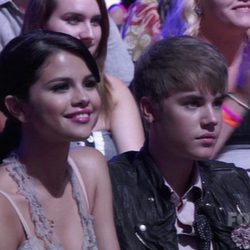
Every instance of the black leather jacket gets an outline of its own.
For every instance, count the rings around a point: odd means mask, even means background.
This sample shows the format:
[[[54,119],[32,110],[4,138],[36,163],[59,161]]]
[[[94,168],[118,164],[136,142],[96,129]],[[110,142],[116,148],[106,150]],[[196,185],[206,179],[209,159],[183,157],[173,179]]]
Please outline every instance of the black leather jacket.
[[[170,191],[164,184],[163,179],[158,169],[145,149],[139,152],[127,152],[114,158],[110,163],[110,172],[113,189],[115,220],[120,245],[122,250],[178,250],[177,236],[175,226],[175,206],[170,200]],[[235,167],[231,164],[213,161],[206,161],[204,162],[198,162],[202,183],[202,196],[196,205],[196,215],[194,224],[197,228],[197,234],[200,239],[201,247],[198,249],[209,249],[204,246],[204,242],[213,245],[213,249],[238,249],[232,239],[231,234],[234,228],[239,226],[236,217],[230,217],[230,213],[239,214],[239,210],[242,214],[247,213],[250,217],[250,180],[245,171]]]

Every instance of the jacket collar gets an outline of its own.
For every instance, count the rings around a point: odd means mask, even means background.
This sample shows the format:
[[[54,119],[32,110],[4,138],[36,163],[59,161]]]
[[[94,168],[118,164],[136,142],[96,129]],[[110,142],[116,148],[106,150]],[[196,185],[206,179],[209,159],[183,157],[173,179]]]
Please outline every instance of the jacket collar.
[[[147,177],[142,179],[147,182],[161,192],[161,193],[165,198],[167,197],[170,199],[171,194],[171,190],[164,184],[164,180],[159,170],[151,156],[146,143],[145,143],[141,150],[137,153],[135,161],[136,161],[135,165],[137,169],[138,172],[143,171],[146,176]]]

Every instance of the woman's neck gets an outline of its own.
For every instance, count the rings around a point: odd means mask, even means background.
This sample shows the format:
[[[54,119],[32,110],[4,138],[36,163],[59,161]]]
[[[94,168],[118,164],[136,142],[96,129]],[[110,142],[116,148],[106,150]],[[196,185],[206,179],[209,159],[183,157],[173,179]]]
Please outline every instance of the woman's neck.
[[[56,196],[62,194],[65,187],[68,181],[68,161],[67,161],[69,150],[69,144],[51,144],[47,142],[41,141],[36,142],[27,140],[22,140],[17,150],[17,153],[20,160],[25,166],[27,170],[28,175],[32,177],[37,185],[43,185],[51,195]]]
[[[229,65],[234,62],[235,58],[241,53],[247,37],[246,32],[248,31],[244,28],[242,28],[225,23],[218,21],[211,20],[207,20],[205,19],[201,19],[200,26],[200,31],[198,36],[202,39],[210,43],[219,49],[224,55]]]
[[[216,47],[224,56],[228,64],[228,70],[229,78],[228,76],[229,82],[228,80],[229,91],[234,91],[235,86],[237,82],[238,77],[239,69],[241,62],[244,49],[247,39],[246,31],[244,30],[234,29],[228,30],[227,27],[219,29],[208,29],[210,28],[201,25],[201,29],[199,37],[200,38]],[[220,31],[223,30],[223,32]]]
[[[242,31],[234,32],[229,33],[225,31],[223,33],[219,31],[214,29],[212,30],[204,28],[201,28],[201,31],[199,36],[202,40],[206,41],[211,44],[218,48],[223,54],[225,57],[229,65],[230,65],[235,61],[237,57],[242,54],[244,46],[247,36],[246,37],[246,32]]]

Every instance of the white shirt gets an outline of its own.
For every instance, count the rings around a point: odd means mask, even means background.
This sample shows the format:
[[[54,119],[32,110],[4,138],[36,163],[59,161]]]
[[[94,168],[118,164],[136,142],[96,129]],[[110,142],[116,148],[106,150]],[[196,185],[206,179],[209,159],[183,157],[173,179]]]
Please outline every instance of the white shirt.
[[[176,220],[175,225],[177,232],[178,240],[178,244],[179,250],[185,250],[198,249],[198,240],[195,234],[193,225],[195,212],[195,201],[201,197],[202,192],[202,188],[201,179],[198,167],[195,167],[194,172],[193,179],[190,187],[186,193],[181,197],[175,192],[164,178],[164,183],[171,191],[171,201],[175,204],[176,208]],[[212,250],[212,245],[211,248]]]
[[[6,44],[15,37],[19,35],[20,34],[24,15],[15,4],[13,1],[7,0],[0,0],[0,52]]]

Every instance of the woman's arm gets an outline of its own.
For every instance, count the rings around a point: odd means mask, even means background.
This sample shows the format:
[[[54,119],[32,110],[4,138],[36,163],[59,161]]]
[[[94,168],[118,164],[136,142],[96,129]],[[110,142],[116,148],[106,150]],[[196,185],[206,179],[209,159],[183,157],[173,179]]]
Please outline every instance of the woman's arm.
[[[144,142],[144,132],[140,115],[138,107],[135,101],[133,96],[130,91],[121,81],[116,78],[112,76],[108,76],[109,82],[110,80],[112,90],[113,106],[111,113],[110,122],[111,131],[116,145],[118,149],[118,154],[126,151],[135,150],[139,150],[142,146]]]
[[[250,106],[250,43],[248,43],[248,45],[245,49],[240,66],[240,69],[238,73],[238,77],[237,84],[234,89],[232,94],[236,97],[236,99],[245,104],[247,105],[245,106]],[[229,139],[233,132],[236,129],[228,125],[223,122],[222,128],[216,145],[214,150],[213,157],[213,158],[216,157],[218,153],[222,150],[227,140]],[[224,102],[229,109],[235,114],[240,117],[244,118],[244,116],[248,110],[248,109],[244,107],[232,98],[228,97]]]
[[[217,142],[215,146],[213,154],[212,159],[216,158],[223,148],[227,140],[228,140],[235,130],[236,129],[223,122],[222,120],[222,124],[221,131],[218,138]],[[225,103],[227,107],[229,107],[232,112],[243,118],[246,113],[248,111],[233,100],[229,98],[225,98],[227,99],[223,102]],[[241,100],[246,100],[242,96],[236,93],[234,95]]]

